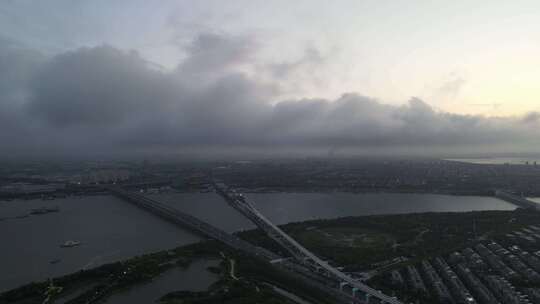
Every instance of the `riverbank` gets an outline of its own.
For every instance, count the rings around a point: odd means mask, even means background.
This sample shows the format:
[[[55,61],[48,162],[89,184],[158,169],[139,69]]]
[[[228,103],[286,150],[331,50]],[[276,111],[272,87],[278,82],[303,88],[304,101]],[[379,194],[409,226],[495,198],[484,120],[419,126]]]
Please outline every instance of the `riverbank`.
[[[511,211],[486,211],[400,214],[392,215],[376,215],[313,220],[282,225],[283,230],[317,255],[337,266],[343,267],[346,272],[365,272],[376,269],[404,258],[408,260],[414,260],[443,253],[454,248],[459,248],[478,239],[493,238],[527,226],[536,224],[540,222],[540,212],[532,212],[522,209],[518,209]],[[272,240],[258,230],[248,230],[237,235],[257,245],[284,255],[289,255]]]
[[[314,220],[288,224],[281,226],[285,231],[319,256],[360,279],[375,276],[388,270],[465,247],[479,240],[494,239],[540,221],[540,213],[518,209],[513,211],[481,211],[457,213],[422,213],[403,215],[378,215],[342,218],[330,220]],[[63,290],[54,297],[58,300],[70,296],[64,303],[71,304],[103,301],[111,296],[147,283],[170,269],[187,267],[194,261],[204,259],[221,259],[220,266],[211,270],[221,277],[206,291],[194,291],[184,290],[163,295],[162,302],[169,304],[180,303],[217,303],[229,297],[253,303],[288,303],[292,298],[287,299],[265,284],[271,284],[292,293],[313,304],[332,303],[324,295],[318,293],[289,275],[278,270],[265,263],[230,249],[214,241],[206,241],[173,249],[144,255],[55,278],[51,282]],[[15,303],[35,304],[43,302],[43,293],[50,288],[50,281],[29,284],[0,294],[0,304]],[[265,235],[256,229],[238,233],[245,240],[282,254],[288,255]]]
[[[70,295],[71,299],[65,303],[71,304],[80,303],[93,303],[104,300],[111,295],[151,280],[169,269],[176,267],[184,268],[188,266],[196,259],[213,259],[218,258],[216,250],[223,249],[211,241],[185,246],[170,250],[147,254],[119,262],[107,264],[94,268],[85,270],[83,269],[71,274],[40,282],[31,283],[0,294],[0,303],[42,303],[44,293],[52,286],[61,287],[62,291],[53,297],[60,300],[64,295]],[[89,289],[80,287],[89,285],[94,286]]]
[[[291,304],[296,303],[268,286],[266,281],[294,293],[295,297],[308,298],[312,304],[331,304],[330,300],[322,293],[317,292],[297,281],[286,273],[276,269],[267,263],[228,248],[214,241],[207,241],[137,257],[120,262],[103,265],[92,269],[79,271],[72,274],[55,278],[47,281],[31,283],[0,294],[0,304],[14,303],[19,304],[34,304],[42,303],[48,292],[51,303],[58,301],[66,304],[93,303],[102,303],[111,298],[149,283],[164,273],[176,268],[185,269],[195,261],[220,259],[219,267],[211,267],[207,270],[219,275],[219,279],[209,287],[207,291],[180,290],[162,295],[160,302],[169,304],[176,303],[219,303],[225,300],[246,301],[250,303],[278,303]],[[231,264],[230,260],[239,261]]]

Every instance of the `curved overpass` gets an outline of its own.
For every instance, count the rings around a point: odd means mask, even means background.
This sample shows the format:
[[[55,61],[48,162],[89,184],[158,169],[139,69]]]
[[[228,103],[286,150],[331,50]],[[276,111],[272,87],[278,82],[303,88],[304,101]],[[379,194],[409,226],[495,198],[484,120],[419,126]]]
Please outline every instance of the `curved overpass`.
[[[246,200],[244,196],[233,191],[229,191],[223,186],[216,186],[216,191],[223,196],[228,203],[251,220],[260,228],[264,231],[273,239],[286,249],[298,260],[302,263],[310,261],[317,267],[325,270],[331,276],[340,281],[340,287],[347,285],[353,288],[353,293],[360,291],[364,293],[366,298],[377,298],[381,303],[404,304],[394,297],[391,297],[360,282],[347,275],[321,259],[300,244],[268,219],[250,203]]]

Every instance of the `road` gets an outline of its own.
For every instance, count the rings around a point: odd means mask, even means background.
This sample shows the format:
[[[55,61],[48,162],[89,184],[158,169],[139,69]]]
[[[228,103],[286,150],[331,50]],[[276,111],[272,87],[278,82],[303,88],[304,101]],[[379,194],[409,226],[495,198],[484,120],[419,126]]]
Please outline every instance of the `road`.
[[[403,304],[394,297],[387,296],[381,292],[370,287],[356,280],[332,266],[318,257],[295,240],[283,231],[268,219],[251,204],[246,199],[243,195],[227,188],[223,185],[216,185],[216,189],[218,193],[224,197],[226,201],[252,221],[260,228],[287,250],[301,263],[305,263],[309,260],[317,268],[322,268],[330,275],[335,278],[340,282],[340,288],[347,285],[353,289],[353,293],[360,291],[366,295],[366,298],[372,297],[377,299],[384,303],[397,304]]]

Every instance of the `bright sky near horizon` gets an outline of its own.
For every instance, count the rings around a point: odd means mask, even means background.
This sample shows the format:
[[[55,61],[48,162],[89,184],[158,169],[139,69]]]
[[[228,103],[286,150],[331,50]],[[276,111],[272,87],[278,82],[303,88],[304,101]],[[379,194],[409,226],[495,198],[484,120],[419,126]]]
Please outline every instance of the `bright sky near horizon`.
[[[517,115],[540,110],[540,55],[540,1],[356,1],[157,1],[20,1],[3,1],[0,7],[0,36],[18,41],[46,53],[53,54],[80,47],[107,44],[123,49],[136,49],[143,57],[171,69],[182,61],[185,46],[200,32],[214,32],[256,40],[257,52],[252,56],[256,65],[275,64],[298,64],[300,70],[289,79],[296,84],[287,91],[287,97],[314,97],[335,98],[345,92],[358,92],[390,104],[403,104],[412,96],[417,96],[437,109],[464,114]]]

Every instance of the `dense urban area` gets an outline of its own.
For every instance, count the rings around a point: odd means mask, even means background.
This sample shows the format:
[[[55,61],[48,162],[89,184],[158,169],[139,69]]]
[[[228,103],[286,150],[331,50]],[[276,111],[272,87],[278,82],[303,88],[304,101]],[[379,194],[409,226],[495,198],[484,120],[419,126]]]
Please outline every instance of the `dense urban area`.
[[[210,190],[211,178],[219,179],[238,190],[253,192],[278,191],[335,191],[366,192],[380,191],[464,194],[490,194],[495,189],[510,189],[517,193],[531,196],[540,195],[540,166],[535,162],[524,162],[520,164],[477,164],[458,161],[431,159],[360,159],[305,158],[297,159],[215,162],[217,161],[157,161],[123,162],[99,161],[77,162],[45,162],[5,163],[0,168],[0,194],[3,199],[19,197],[25,198],[96,192],[102,190],[95,185],[119,182],[135,184],[142,182],[148,187],[150,180],[157,186],[149,191],[155,191],[161,186],[169,186],[177,190],[188,191]]]

